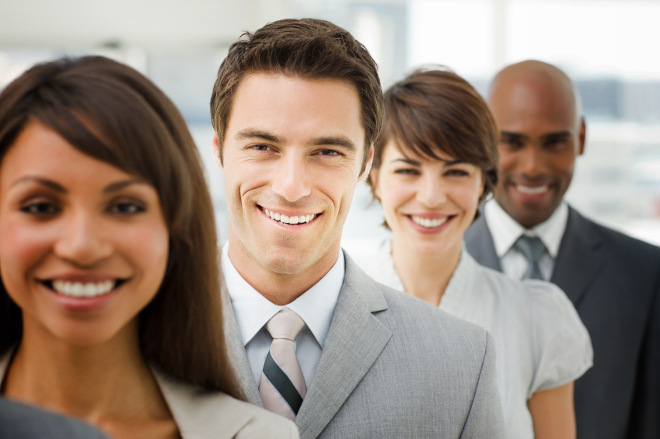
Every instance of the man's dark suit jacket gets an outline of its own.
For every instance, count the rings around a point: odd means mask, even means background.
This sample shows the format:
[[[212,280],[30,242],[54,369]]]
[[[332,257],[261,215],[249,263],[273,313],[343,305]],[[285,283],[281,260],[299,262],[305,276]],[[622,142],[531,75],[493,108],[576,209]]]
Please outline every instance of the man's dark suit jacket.
[[[575,407],[579,439],[655,439],[660,438],[660,248],[635,239],[590,221],[570,207],[567,228],[562,238],[551,281],[564,290],[573,303],[590,334],[594,351],[594,366],[575,383]],[[483,265],[502,271],[487,224],[482,215],[467,232],[465,238],[468,251]]]
[[[93,427],[82,422],[40,409],[3,398],[0,398],[0,439],[107,439],[109,438]]]

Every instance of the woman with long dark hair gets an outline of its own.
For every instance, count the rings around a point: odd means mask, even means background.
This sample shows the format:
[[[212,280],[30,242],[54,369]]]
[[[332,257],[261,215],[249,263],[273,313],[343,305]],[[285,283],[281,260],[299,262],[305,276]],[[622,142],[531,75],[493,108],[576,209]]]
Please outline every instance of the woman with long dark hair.
[[[34,66],[7,86],[0,95],[0,377],[3,395],[87,420],[114,437],[195,438],[241,437],[257,433],[261,437],[298,437],[293,423],[244,402],[224,346],[216,237],[213,210],[198,153],[184,121],[170,100],[150,81],[130,67],[100,56],[58,60]]]

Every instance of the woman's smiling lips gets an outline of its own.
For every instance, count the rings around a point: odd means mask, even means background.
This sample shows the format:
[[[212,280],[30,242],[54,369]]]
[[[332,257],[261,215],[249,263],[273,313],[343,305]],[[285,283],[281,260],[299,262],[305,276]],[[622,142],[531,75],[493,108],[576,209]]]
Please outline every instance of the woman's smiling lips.
[[[80,300],[88,300],[108,295],[117,289],[129,279],[106,276],[95,276],[92,278],[88,276],[58,276],[50,278],[38,280],[38,282],[45,286],[54,296],[58,296]]]
[[[87,313],[100,311],[107,307],[114,299],[117,295],[122,285],[126,283],[129,279],[112,278],[107,277],[94,279],[94,280],[82,278],[61,277],[39,280],[39,283],[45,287],[49,293],[49,297],[60,307],[68,312],[81,313]]]
[[[431,215],[427,214],[405,214],[404,216],[410,220],[413,224],[413,227],[418,230],[425,233],[433,233],[442,229],[444,225],[453,219],[455,215],[439,215],[435,214]]]

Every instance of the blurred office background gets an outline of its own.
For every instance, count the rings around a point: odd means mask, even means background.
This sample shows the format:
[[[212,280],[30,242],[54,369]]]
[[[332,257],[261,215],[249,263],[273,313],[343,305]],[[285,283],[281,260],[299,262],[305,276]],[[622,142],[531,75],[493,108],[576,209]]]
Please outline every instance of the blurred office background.
[[[348,29],[365,44],[379,64],[384,89],[418,65],[431,63],[447,65],[470,81],[484,94],[491,76],[504,65],[532,57],[559,65],[575,80],[580,91],[588,127],[586,153],[579,161],[567,199],[591,218],[660,245],[660,59],[656,47],[660,39],[660,0],[225,0],[0,0],[0,89],[33,63],[64,55],[102,54],[129,64],[146,74],[168,93],[185,116],[206,164],[222,235],[226,237],[226,216],[222,175],[213,162],[211,143],[212,132],[208,104],[215,74],[230,44],[244,31],[254,31],[265,23],[286,17],[315,17],[330,20]],[[385,234],[379,207],[371,205],[366,186],[358,188],[344,234],[344,246],[357,253],[373,247]]]

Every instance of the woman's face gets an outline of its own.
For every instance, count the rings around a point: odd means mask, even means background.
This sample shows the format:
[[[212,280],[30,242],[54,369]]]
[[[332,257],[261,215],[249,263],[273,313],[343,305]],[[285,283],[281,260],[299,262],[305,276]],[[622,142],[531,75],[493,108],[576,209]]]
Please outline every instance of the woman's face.
[[[481,169],[472,164],[456,161],[451,157],[446,156],[441,160],[433,160],[408,154],[403,154],[395,142],[389,140],[384,149],[380,169],[371,171],[371,180],[375,186],[375,190],[384,211],[386,221],[393,233],[393,243],[396,248],[407,246],[421,254],[429,256],[453,251],[460,252],[464,233],[473,221],[484,186]]]
[[[137,315],[154,297],[163,279],[167,263],[169,234],[161,212],[159,197],[155,189],[141,179],[80,152],[54,131],[40,122],[32,121],[25,126],[0,163],[0,271],[6,290],[22,311],[24,326],[24,337],[41,335],[79,346],[100,344],[120,336],[137,337]]]

